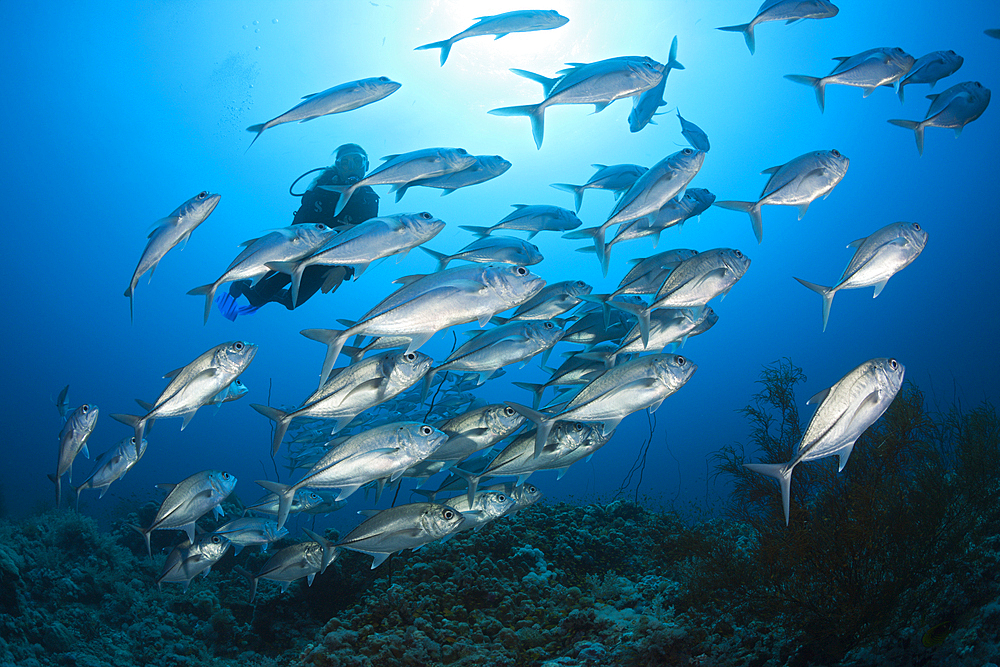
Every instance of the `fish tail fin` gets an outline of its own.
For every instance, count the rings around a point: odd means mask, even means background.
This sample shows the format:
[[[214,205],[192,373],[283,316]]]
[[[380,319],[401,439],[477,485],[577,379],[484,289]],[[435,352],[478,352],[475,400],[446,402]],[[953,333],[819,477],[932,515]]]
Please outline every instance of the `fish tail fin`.
[[[798,83],[812,87],[814,90],[821,113],[825,111],[825,80],[821,78],[813,77],[802,75],[786,75],[785,78]]]
[[[110,414],[111,418],[133,428],[135,433],[136,442],[141,444],[144,433],[146,418],[127,414]]]
[[[582,203],[582,199],[585,189],[584,187],[571,184],[561,183],[553,183],[550,187],[573,193],[574,197],[575,211],[579,213]]]
[[[440,367],[436,368],[430,368],[424,376],[420,396],[420,403],[423,404],[426,400],[433,382],[434,377],[440,369]]]
[[[680,62],[676,60],[678,41],[675,35],[672,40],[667,63],[665,67],[665,72],[664,76],[666,76],[670,69],[684,70],[685,68]]]
[[[287,519],[294,496],[297,489],[295,485],[287,485],[267,480],[256,480],[256,483],[268,491],[277,495],[279,502],[276,531],[280,531]],[[254,405],[255,408],[261,407]]]
[[[237,564],[233,569],[239,574],[245,578],[246,578],[250,586],[250,603],[252,604],[255,597],[257,586],[257,578],[245,568]]]
[[[744,38],[751,55],[754,55],[755,49],[754,24],[752,23],[741,24],[716,28],[723,31],[739,32],[743,33]]]
[[[331,191],[339,193],[339,197],[335,208],[334,215],[335,217],[341,213],[355,191],[358,187],[358,183],[348,185],[334,185],[320,186]]]
[[[455,474],[465,479],[468,485],[468,495],[467,497],[470,508],[473,506],[475,496],[478,488],[478,484],[482,476],[482,475],[473,474],[456,467],[452,467],[450,470]]]
[[[544,102],[537,104],[506,107],[498,108],[488,111],[489,114],[503,116],[528,116],[531,123],[532,134],[538,150],[542,144],[544,129],[544,111],[545,107]]]
[[[900,100],[901,104],[904,103],[904,87],[907,83],[902,81],[898,84],[897,93]]]
[[[504,402],[516,411],[536,424],[536,437],[533,458],[537,458],[541,453],[547,441],[550,432],[557,420],[548,418],[542,413],[523,405],[509,401]]]
[[[545,385],[541,384],[525,382],[514,381],[513,384],[518,387],[532,392],[533,396],[533,403],[532,408],[537,410],[541,401],[541,397],[545,387]]]
[[[245,154],[260,136],[267,127],[267,123],[262,123],[260,124],[256,124],[246,128],[248,132],[255,132],[256,134],[248,148]]]
[[[414,50],[424,50],[437,48],[441,49],[440,58],[440,67],[444,65],[450,53],[450,50],[454,42],[450,39],[430,43],[416,47]]]
[[[468,231],[472,233],[476,236],[482,238],[490,235],[491,229],[490,227],[486,227],[466,225],[460,225],[459,228]]]
[[[134,322],[134,301],[133,296],[135,284],[130,284],[128,288],[125,290],[124,295],[129,298],[130,314],[130,322]]]
[[[301,260],[300,262],[267,262],[266,265],[269,269],[290,275],[291,279],[291,288],[292,308],[297,308],[297,300],[304,271],[310,264]]]
[[[812,283],[796,277],[795,279],[802,285],[819,294],[823,299],[823,331],[825,332],[833,299],[837,290],[832,288]]]
[[[210,314],[212,304],[214,300],[215,293],[218,287],[218,283],[213,283],[194,288],[188,291],[187,294],[197,296],[205,295],[204,322],[206,325]]]
[[[251,407],[269,419],[275,422],[275,431],[272,443],[272,457],[277,453],[284,436],[291,421],[291,419],[287,413],[279,409],[264,405],[258,404],[251,404]]]
[[[322,366],[320,386],[322,387],[326,382],[341,351],[348,335],[346,331],[327,329],[308,329],[300,331],[301,334],[310,339],[326,344],[328,347],[327,353]]]
[[[744,212],[748,214],[750,218],[754,233],[759,243],[761,243],[763,234],[762,229],[761,207],[759,202],[727,201],[715,201],[714,205],[728,210],[732,210]]]
[[[923,124],[921,122],[899,119],[889,119],[888,123],[914,131],[916,141],[919,155],[922,155],[923,150],[924,128]]]
[[[143,536],[147,547],[147,551],[151,560],[152,560],[151,547],[150,534],[151,536],[151,530],[145,530],[133,524],[126,523],[125,525],[131,528]]]
[[[445,269],[451,258],[447,255],[443,253],[437,252],[423,246],[419,247],[439,262],[436,271],[441,271]]]
[[[782,502],[786,526],[789,524],[790,492],[790,483],[792,471],[794,466],[788,463],[776,464],[749,464],[745,463],[744,466],[750,470],[777,479],[781,488]]]

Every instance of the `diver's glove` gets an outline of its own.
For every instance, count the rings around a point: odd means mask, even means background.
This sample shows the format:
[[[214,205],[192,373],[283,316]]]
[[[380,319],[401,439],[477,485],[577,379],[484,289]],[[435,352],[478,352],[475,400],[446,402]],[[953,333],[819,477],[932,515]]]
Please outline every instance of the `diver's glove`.
[[[227,292],[224,292],[215,297],[215,303],[222,315],[231,321],[235,321],[237,317],[242,309],[237,306],[236,298]]]

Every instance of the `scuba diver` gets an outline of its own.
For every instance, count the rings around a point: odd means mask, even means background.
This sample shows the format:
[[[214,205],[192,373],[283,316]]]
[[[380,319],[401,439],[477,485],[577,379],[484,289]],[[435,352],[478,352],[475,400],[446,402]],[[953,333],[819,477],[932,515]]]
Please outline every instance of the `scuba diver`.
[[[334,152],[335,160],[333,166],[314,169],[300,176],[289,188],[290,195],[301,197],[300,207],[294,213],[293,224],[308,224],[321,223],[331,228],[357,225],[378,215],[378,196],[371,187],[363,186],[357,189],[339,215],[333,216],[340,194],[322,187],[328,185],[346,185],[357,183],[368,171],[368,156],[358,144],[348,143],[340,146]],[[270,301],[280,303],[291,311],[293,307],[290,288],[291,276],[275,271],[270,271],[254,284],[246,280],[232,282],[228,292],[216,297],[216,304],[224,316],[234,321],[238,315],[251,314]],[[352,267],[314,265],[306,268],[303,274],[296,308],[322,288],[324,293],[337,289],[341,283],[351,278],[354,272]],[[301,178],[316,171],[321,171],[303,194],[296,194],[291,190]],[[239,296],[247,298],[249,306],[237,306]]]

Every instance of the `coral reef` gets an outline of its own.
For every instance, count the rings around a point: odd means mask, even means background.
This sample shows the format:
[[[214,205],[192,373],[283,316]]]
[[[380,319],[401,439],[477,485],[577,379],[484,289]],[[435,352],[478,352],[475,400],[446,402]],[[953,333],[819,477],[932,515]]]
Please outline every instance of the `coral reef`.
[[[972,667],[1000,663],[1000,505],[1000,422],[992,405],[930,414],[917,387],[907,383],[885,416],[863,435],[843,473],[832,460],[809,462],[795,471],[791,525],[785,526],[776,484],[742,467],[749,446],[724,447],[715,458],[719,475],[732,481],[732,500],[725,515],[685,521],[675,512],[653,512],[631,501],[583,505],[541,503],[475,531],[394,556],[374,571],[368,555],[344,552],[310,587],[297,580],[284,595],[276,583],[262,580],[253,606],[246,581],[233,570],[238,564],[254,572],[269,556],[254,549],[224,556],[206,577],[196,577],[186,594],[178,584],[155,585],[167,548],[182,537],[176,530],[153,533],[154,561],[148,559],[143,538],[125,524],[147,525],[158,507],[151,501],[120,518],[109,532],[73,510],[46,511],[16,523],[0,519],[0,667],[75,665],[381,666],[386,665],[531,666],[546,667],[698,665],[798,666],[955,665]],[[755,459],[787,460],[801,430],[794,390],[803,373],[788,360],[764,369],[760,391],[746,409]],[[239,510],[234,498],[226,503],[227,516]],[[206,519],[200,525],[209,531],[219,524]]]

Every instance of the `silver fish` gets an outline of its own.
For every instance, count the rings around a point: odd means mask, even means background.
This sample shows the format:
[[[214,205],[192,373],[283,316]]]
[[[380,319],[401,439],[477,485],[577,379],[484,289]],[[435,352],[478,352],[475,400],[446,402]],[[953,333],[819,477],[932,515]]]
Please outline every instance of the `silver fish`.
[[[700,309],[668,308],[654,310],[651,314],[648,340],[644,344],[638,322],[623,339],[620,345],[613,349],[595,354],[604,359],[608,368],[613,367],[619,354],[639,354],[647,350],[662,350],[673,344],[682,344],[695,328],[713,315],[714,311],[709,306]]]
[[[963,65],[965,59],[952,50],[946,51],[936,51],[918,58],[908,72],[898,83],[898,94],[900,101],[904,102],[904,86],[908,84],[923,83],[929,84],[932,90],[937,81],[954,73]]]
[[[460,228],[471,232],[482,238],[497,230],[513,230],[529,232],[528,239],[532,238],[541,231],[567,231],[579,227],[582,223],[574,213],[564,208],[548,205],[537,205],[513,204],[516,210],[491,227],[467,226],[460,226]]]
[[[79,510],[80,491],[87,489],[100,489],[99,499],[103,498],[111,484],[124,476],[138,461],[143,455],[147,447],[148,443],[145,439],[141,441],[141,445],[137,448],[134,436],[124,438],[113,448],[98,457],[95,461],[97,465],[89,477],[80,485],[75,488],[77,510]]]
[[[475,156],[475,162],[470,166],[460,171],[447,173],[439,176],[416,180],[393,186],[389,192],[396,191],[395,201],[398,202],[410,187],[419,186],[435,188],[442,190],[441,196],[445,196],[461,188],[482,183],[502,175],[513,165],[499,155],[492,156]]]
[[[668,76],[671,69],[685,69],[685,67],[676,60],[677,48],[677,37],[675,36],[672,41],[667,64],[663,66],[663,77],[658,84],[633,98],[633,108],[628,117],[630,132],[635,133],[641,130],[648,124],[655,124],[652,119],[659,107],[666,105],[663,95]]]
[[[670,200],[682,194],[689,183],[698,172],[704,162],[705,152],[691,148],[686,148],[664,158],[644,173],[622,197],[612,210],[607,220],[597,228],[592,228],[595,248],[601,264],[603,275],[608,275],[608,259],[605,249],[605,233],[610,225],[629,221],[653,215]]]
[[[518,484],[508,482],[480,488],[481,492],[499,491],[511,497],[514,501],[513,506],[505,512],[504,516],[512,515],[518,511],[534,504],[540,500],[543,494],[535,485],[526,483],[518,485]]]
[[[610,166],[599,164],[591,164],[597,171],[584,185],[576,185],[564,183],[553,183],[550,187],[574,193],[575,212],[579,213],[582,203],[583,194],[588,189],[605,189],[613,192],[617,198],[630,188],[641,175],[646,172],[648,168],[633,164],[619,164]]]
[[[192,233],[214,210],[222,196],[203,191],[183,203],[168,216],[154,223],[156,227],[149,235],[149,240],[140,258],[129,285],[123,294],[130,299],[130,318],[133,318],[133,293],[139,278],[148,271],[151,277],[157,265],[167,252],[181,242],[186,242]]]
[[[656,86],[663,78],[663,68],[650,59],[639,59],[625,57],[584,64],[565,71],[561,77],[553,79],[514,68],[513,73],[541,82],[546,91],[546,98],[538,104],[498,108],[490,110],[489,114],[503,116],[529,116],[533,136],[537,149],[541,147],[544,130],[544,112],[547,107],[560,104],[595,104],[595,113],[601,111],[615,100],[637,95]]]
[[[783,21],[787,24],[794,23],[802,19],[819,19],[835,17],[840,9],[827,0],[765,0],[750,23],[728,26],[718,28],[719,30],[743,33],[746,43],[752,56],[755,52],[755,42],[754,29],[757,24],[772,21]]]
[[[923,132],[926,127],[953,128],[957,138],[965,125],[980,117],[988,106],[992,92],[977,82],[964,82],[951,87],[939,94],[926,96],[932,101],[924,120],[918,122],[892,118],[889,123],[914,131],[919,155],[923,153]]]
[[[445,505],[433,503],[412,503],[380,511],[372,510],[360,512],[370,517],[345,536],[336,546],[373,556],[372,570],[383,563],[392,553],[406,549],[415,549],[453,533],[461,526],[465,519],[461,513]]]
[[[533,274],[526,267],[489,264],[455,268],[416,279],[385,299],[353,325],[344,330],[307,329],[300,333],[311,339],[326,343],[328,348],[321,375],[321,384],[328,377],[343,345],[350,336],[357,334],[380,336],[406,335],[412,337],[407,352],[414,352],[437,332],[450,326],[478,321],[482,327],[495,315],[523,303],[543,288],[545,281]],[[415,295],[405,301],[400,296],[401,292]],[[454,276],[462,276],[454,281],[450,278]]]
[[[883,227],[872,234],[852,242],[847,247],[856,248],[856,252],[838,282],[830,288],[797,278],[798,282],[819,294],[823,299],[823,330],[825,332],[833,299],[837,291],[843,289],[855,289],[875,285],[873,298],[878,296],[890,278],[914,261],[920,254],[926,245],[928,234],[918,223],[898,222]]]
[[[564,331],[552,320],[538,321],[526,321],[516,320],[477,334],[449,355],[443,363],[429,371],[425,378],[425,394],[430,385],[430,381],[437,372],[478,373],[480,385],[498,369],[511,364],[526,362],[536,355],[550,350],[562,337]]]
[[[710,150],[710,143],[707,134],[698,126],[682,117],[678,108],[677,114],[681,127],[681,133],[693,148],[707,152]]]
[[[470,506],[467,496],[460,496],[442,501],[447,505],[462,513],[465,519],[461,525],[455,532],[478,531],[488,523],[505,515],[514,507],[515,502],[513,498],[502,492],[496,491],[485,491],[477,494]]]
[[[561,282],[548,285],[532,298],[519,306],[510,319],[515,320],[547,320],[555,318],[569,311],[582,302],[581,297],[591,293],[592,286],[582,281],[574,280]]]
[[[259,580],[264,579],[280,582],[282,593],[286,592],[293,581],[305,577],[310,586],[317,574],[322,574],[331,563],[340,555],[341,551],[333,547],[330,541],[307,529],[302,529],[312,541],[301,542],[279,550],[263,565],[256,575],[237,565],[234,569],[250,582],[250,603],[254,600]]]
[[[591,422],[604,422],[604,432],[612,431],[622,419],[636,411],[646,409],[656,410],[665,398],[675,392],[687,382],[697,369],[697,365],[682,356],[673,354],[653,354],[639,357],[614,367],[590,382],[571,400],[555,413],[547,415],[507,400],[507,404],[534,422],[537,426],[534,454],[536,458],[542,453],[548,435],[554,424],[561,421],[572,420]]]
[[[492,477],[517,476],[517,484],[523,484],[532,474],[543,466],[560,459],[584,444],[591,427],[578,421],[563,421],[558,423],[545,434],[544,446],[536,453],[537,430],[528,431],[518,436],[477,474],[463,467],[453,468],[454,472],[467,481],[468,487],[466,500],[467,506],[473,505],[481,479]],[[517,404],[511,404],[517,410]]]
[[[476,158],[462,148],[428,148],[401,154],[396,154],[383,157],[383,163],[357,182],[349,185],[326,185],[320,187],[340,194],[333,216],[339,215],[357,189],[363,186],[384,185],[401,185],[464,170],[476,164]]]
[[[325,115],[341,113],[359,108],[383,99],[400,88],[401,84],[382,76],[352,81],[332,87],[321,92],[304,96],[303,101],[284,113],[264,123],[250,126],[247,131],[256,133],[251,146],[265,130],[280,124],[291,122],[304,122]]]
[[[268,545],[281,539],[289,533],[285,527],[279,527],[276,520],[256,517],[242,517],[235,519],[216,529],[213,534],[221,536],[225,538],[235,546],[234,555],[238,555],[244,546],[261,545],[261,552],[266,551]]]
[[[822,195],[825,199],[846,173],[851,160],[834,149],[827,151],[814,151],[798,157],[785,164],[764,170],[761,174],[770,174],[770,178],[762,191],[760,198],[755,202],[733,201],[716,201],[714,205],[725,209],[748,212],[757,241],[762,242],[762,227],[761,208],[764,204],[794,206],[798,208],[798,220],[802,219],[811,203]]]
[[[58,436],[59,445],[56,474],[49,477],[55,484],[56,490],[57,508],[61,503],[61,477],[68,472],[72,480],[72,465],[79,453],[83,452],[85,457],[89,458],[89,452],[87,448],[87,442],[96,426],[99,410],[96,405],[85,404],[78,407],[69,417],[63,426]]]
[[[429,457],[448,438],[443,432],[429,425],[411,421],[390,423],[370,429],[347,439],[329,451],[298,482],[289,485],[258,479],[258,484],[279,496],[278,527],[284,526],[294,494],[303,487],[341,489],[335,500],[344,500],[365,484],[375,480],[386,479],[394,482],[410,466]]]
[[[251,403],[252,408],[276,423],[272,443],[272,456],[277,453],[289,425],[295,419],[302,417],[314,417],[337,420],[332,433],[342,429],[359,414],[382,402],[387,401],[414,384],[426,373],[432,363],[430,357],[418,352],[407,352],[387,351],[352,364],[327,381],[298,408],[287,412],[273,407]]]
[[[648,307],[607,299],[604,304],[633,314],[638,317],[641,335],[644,344],[649,344],[650,312],[659,308],[689,308],[700,309],[716,296],[725,295],[745,274],[752,261],[737,249],[720,248],[700,253],[681,263],[668,276]]]
[[[454,42],[476,36],[495,35],[496,40],[513,32],[524,32],[555,29],[565,24],[570,20],[553,10],[517,10],[490,16],[477,17],[475,24],[445,40],[426,44],[417,47],[413,50],[441,49],[439,65],[444,66]]]
[[[193,543],[186,541],[174,547],[167,557],[161,574],[155,582],[162,591],[162,582],[178,583],[183,582],[185,592],[189,586],[192,579],[202,573],[207,576],[211,568],[226,552],[230,545],[230,541],[224,537],[215,533],[205,533],[197,538]]]
[[[151,559],[150,533],[155,530],[185,530],[190,542],[195,542],[195,524],[198,519],[210,511],[220,516],[224,514],[220,506],[223,501],[233,490],[237,481],[236,477],[227,472],[215,470],[205,470],[189,477],[176,484],[158,484],[157,487],[168,492],[150,526],[145,529],[135,526],[131,526],[143,536]]]
[[[136,440],[141,442],[146,422],[156,419],[183,416],[181,431],[185,428],[200,407],[207,404],[222,390],[232,383],[248,366],[256,354],[257,346],[243,341],[231,341],[213,347],[185,366],[166,374],[171,381],[150,410],[142,417],[124,414],[111,414],[112,418],[134,428]]]
[[[206,299],[203,320],[207,323],[216,290],[225,282],[260,279],[269,272],[268,262],[293,262],[306,257],[325,244],[337,231],[321,223],[294,225],[272,231],[259,238],[249,240],[241,244],[246,247],[231,263],[227,269],[215,282],[191,289],[187,294],[197,296],[204,295]]]
[[[622,294],[655,294],[669,273],[684,260],[696,255],[697,251],[689,249],[673,249],[644,258],[637,258],[629,261],[634,265],[620,282],[612,297]]]
[[[274,262],[267,262],[267,268],[291,275],[292,305],[296,305],[303,272],[310,266],[317,265],[349,266],[355,268],[355,279],[363,273],[371,263],[379,259],[395,255],[404,255],[412,249],[433,238],[444,229],[445,223],[428,212],[422,212],[378,217],[367,220],[327,239],[322,246],[299,260]]]
[[[524,424],[526,419],[508,406],[501,404],[492,404],[470,410],[438,424],[437,427],[448,436],[448,440],[434,452],[434,460],[445,460],[458,461],[491,447],[512,434]]]
[[[512,237],[502,236],[486,236],[471,243],[452,255],[436,252],[425,247],[421,248],[438,261],[437,271],[443,271],[449,262],[457,259],[482,263],[500,263],[530,266],[539,263],[544,259],[537,246],[527,241]]]
[[[839,470],[843,470],[859,436],[882,415],[894,399],[901,386],[905,370],[903,365],[891,358],[877,358],[868,361],[855,368],[835,384],[812,397],[806,404],[819,404],[796,450],[795,456],[788,463],[764,464],[744,464],[748,469],[777,479],[780,485],[786,526],[789,521],[790,484],[792,471],[798,463],[836,455],[839,459]]]
[[[514,385],[533,393],[533,408],[538,410],[544,390],[549,387],[558,387],[562,389],[579,385],[584,385],[601,374],[605,369],[602,363],[586,356],[581,353],[571,353],[567,358],[557,369],[551,370],[551,376],[546,382],[541,384],[515,381]],[[595,346],[591,350],[601,350],[602,348]],[[543,366],[543,370],[549,370]],[[523,416],[517,415],[523,420]]]
[[[222,403],[234,401],[239,399],[246,395],[249,391],[247,387],[240,379],[236,379],[225,388],[220,391],[209,400],[208,404],[220,406]]]
[[[305,512],[326,502],[323,496],[314,491],[306,489],[300,489],[295,495],[289,508],[289,513]],[[255,503],[246,507],[246,511],[250,511],[270,515],[278,515],[280,500],[279,495],[271,493]]]
[[[899,48],[882,47],[868,50],[854,56],[833,58],[840,62],[830,74],[824,77],[813,77],[802,75],[785,75],[789,80],[809,86],[814,89],[821,112],[825,111],[825,86],[829,84],[838,84],[862,88],[865,98],[881,86],[890,86],[906,75],[915,62],[914,58]]]

